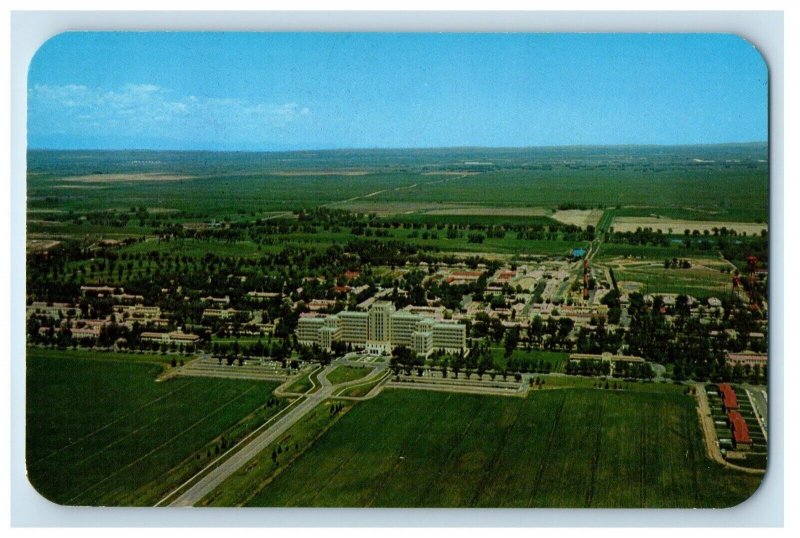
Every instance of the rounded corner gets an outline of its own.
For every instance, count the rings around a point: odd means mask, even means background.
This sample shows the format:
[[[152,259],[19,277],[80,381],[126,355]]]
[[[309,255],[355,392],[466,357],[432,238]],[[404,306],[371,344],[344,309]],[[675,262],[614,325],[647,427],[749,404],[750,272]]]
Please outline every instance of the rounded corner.
[[[759,493],[764,487],[767,477],[769,476],[770,470],[769,460],[767,460],[767,466],[763,474],[761,474],[760,480],[756,488],[745,498],[735,504],[730,505],[723,508],[725,510],[736,510],[741,509],[742,506],[752,501]]]
[[[765,72],[769,77],[770,69],[768,59],[756,43],[752,40],[746,36],[740,33],[736,32],[731,32],[727,34],[732,37],[741,41],[745,45],[751,48],[758,56],[763,66]]]
[[[32,478],[29,463],[26,457],[25,466],[25,476],[27,483],[33,491],[43,499],[48,502],[56,506],[63,507],[67,507],[72,505],[60,503],[47,495],[40,487],[41,485],[38,486]]]
[[[64,30],[56,33],[50,36],[40,43],[31,56],[27,66],[26,79],[28,82],[28,86],[30,86],[30,77],[32,68],[34,67],[37,60],[41,55],[43,50],[45,50],[55,42],[69,35],[81,33],[73,30]]]

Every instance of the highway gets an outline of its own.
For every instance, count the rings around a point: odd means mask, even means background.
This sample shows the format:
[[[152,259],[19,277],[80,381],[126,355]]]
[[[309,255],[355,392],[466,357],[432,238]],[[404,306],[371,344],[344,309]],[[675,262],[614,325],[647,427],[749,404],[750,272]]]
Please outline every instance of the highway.
[[[351,362],[346,360],[341,360],[333,362],[318,375],[321,386],[319,390],[305,396],[303,400],[295,404],[279,419],[264,431],[222,463],[201,478],[168,505],[171,506],[193,506],[292,427],[295,423],[325,400],[331,397],[334,391],[348,386],[362,383],[382,373],[383,369],[375,369],[367,376],[351,382],[333,385],[328,381],[327,376],[335,367]]]

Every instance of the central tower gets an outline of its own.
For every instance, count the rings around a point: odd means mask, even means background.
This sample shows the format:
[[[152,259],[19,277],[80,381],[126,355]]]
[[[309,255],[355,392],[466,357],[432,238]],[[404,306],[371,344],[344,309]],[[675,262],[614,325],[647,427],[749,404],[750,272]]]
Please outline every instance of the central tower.
[[[368,312],[368,336],[366,346],[368,353],[377,355],[391,353],[391,316],[395,311],[395,307],[391,302],[385,301],[374,302]]]

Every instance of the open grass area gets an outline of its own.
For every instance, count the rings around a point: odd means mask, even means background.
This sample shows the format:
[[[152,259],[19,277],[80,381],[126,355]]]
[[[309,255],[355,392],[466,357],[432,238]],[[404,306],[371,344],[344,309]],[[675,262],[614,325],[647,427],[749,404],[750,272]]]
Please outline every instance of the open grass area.
[[[696,209],[690,206],[686,207],[655,207],[651,206],[637,207],[620,207],[615,212],[616,216],[623,217],[654,217],[670,219],[681,219],[699,221],[716,221],[723,220],[745,222],[766,222],[764,208],[754,207],[750,208],[740,207],[733,209],[726,209],[721,207],[706,209]]]
[[[352,406],[353,402],[337,401],[328,401],[319,405],[295,424],[277,440],[268,446],[246,465],[241,468],[208,495],[200,501],[199,506],[240,506],[246,504],[266,488],[276,476],[288,469],[312,444],[341,418]],[[341,403],[343,409],[335,414],[330,411],[334,403]],[[272,458],[274,452],[276,457]]]
[[[342,205],[365,202],[377,204],[480,204],[484,206],[553,208],[568,203],[589,207],[636,207],[688,208],[717,213],[717,220],[767,220],[768,164],[753,159],[767,159],[766,145],[660,147],[526,148],[443,148],[427,150],[380,150],[279,153],[153,152],[131,151],[105,152],[31,151],[28,155],[28,192],[30,208],[84,211],[137,207],[177,209],[199,215],[236,218],[240,216],[264,217],[275,211],[314,207],[325,204]],[[494,163],[490,169],[464,170],[464,162],[475,159]],[[149,181],[114,181],[121,175],[147,176]],[[696,157],[718,160],[716,164],[698,165],[688,163]],[[427,175],[442,166],[457,174]],[[742,163],[722,165],[720,160],[735,157]],[[86,175],[103,177],[101,182],[86,183]]]
[[[552,367],[552,372],[562,372],[565,364],[569,357],[570,353],[538,350],[515,349],[512,353],[510,358],[505,356],[505,349],[500,347],[493,347],[491,351],[494,364],[496,369],[501,370],[505,367],[510,359],[515,359],[521,364],[526,363],[532,367],[536,362],[540,363],[545,362],[550,363]]]
[[[686,248],[682,243],[675,243],[671,246],[634,245],[615,243],[603,243],[600,248],[596,260],[599,261],[606,261],[621,257],[625,257],[663,262],[665,259],[680,258],[689,258],[696,256],[707,258],[716,254],[715,250],[702,250],[695,248]]]
[[[578,507],[730,507],[746,499],[757,487],[761,478],[724,469],[706,458],[693,398],[683,394],[585,389],[537,391],[525,399],[387,389],[379,397],[357,405],[290,466],[247,502],[251,506]]]
[[[165,366],[170,364],[175,355],[148,353],[132,353],[116,351],[93,350],[89,351],[85,350],[55,349],[35,347],[29,347],[29,356],[34,356],[41,360],[54,359],[68,359],[83,358],[101,361],[106,360],[110,362],[126,362],[157,363]]]
[[[320,386],[319,382],[317,381],[316,376],[320,371],[320,367],[316,366],[311,367],[307,367],[304,373],[286,389],[287,392],[300,393],[304,393],[307,391],[315,392]]]
[[[730,293],[730,275],[710,268],[700,267],[688,269],[665,269],[660,265],[630,266],[622,268],[614,268],[615,278],[619,281],[637,281],[643,283],[642,294],[654,294],[663,293],[692,295],[697,298],[703,298],[711,296],[720,297],[724,294]]]
[[[336,396],[351,397],[362,397],[367,395],[375,386],[384,381],[384,380],[389,374],[388,372],[379,376],[375,379],[364,383],[342,389],[335,393]]]
[[[487,209],[481,212],[474,210],[464,214],[460,214],[454,209],[452,213],[443,214],[436,212],[418,212],[393,214],[389,220],[393,221],[435,225],[444,224],[467,225],[471,224],[494,225],[514,224],[541,225],[549,225],[557,223],[549,216],[553,213],[542,208],[494,208],[494,211]],[[393,203],[384,203],[385,211],[397,205]],[[526,211],[532,213],[531,215],[516,214],[512,209],[516,209],[521,213]],[[537,209],[543,214],[536,214]]]
[[[326,375],[327,379],[334,385],[356,380],[365,377],[373,370],[372,368],[364,367],[338,366],[331,372]]]
[[[249,257],[259,255],[259,246],[251,241],[244,241],[228,242],[216,240],[178,239],[169,241],[154,240],[134,243],[121,249],[120,252],[131,254],[157,252],[190,257],[202,257],[211,252],[220,257]]]
[[[27,356],[26,461],[29,480],[42,495],[56,503],[70,505],[153,505],[164,495],[209,462],[223,436],[231,443],[278,411],[279,406],[263,407],[276,385],[257,381],[181,377],[158,383],[154,381],[163,366],[130,359],[122,354],[115,354],[113,360],[91,352],[58,352],[29,347]]]
[[[540,375],[535,375],[542,381],[540,390],[553,389],[588,388],[594,388],[614,391],[619,390],[627,392],[662,393],[676,395],[685,393],[687,387],[679,384],[648,381],[630,381],[618,379],[611,377],[600,377],[572,375]],[[610,389],[604,389],[607,381]]]

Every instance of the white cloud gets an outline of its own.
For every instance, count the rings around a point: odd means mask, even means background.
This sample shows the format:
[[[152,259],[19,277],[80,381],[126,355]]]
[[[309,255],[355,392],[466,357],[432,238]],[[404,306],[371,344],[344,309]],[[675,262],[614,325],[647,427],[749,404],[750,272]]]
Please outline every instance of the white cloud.
[[[116,89],[92,88],[81,85],[35,85],[29,89],[29,116],[32,128],[48,128],[52,131],[68,132],[86,129],[124,129],[128,134],[147,133],[173,133],[180,130],[187,130],[197,135],[213,136],[221,132],[234,133],[260,132],[285,128],[301,118],[311,114],[310,109],[294,102],[282,103],[253,102],[245,99],[204,97],[194,95],[176,96],[172,91],[153,84],[128,84]]]

